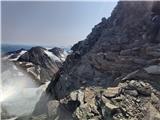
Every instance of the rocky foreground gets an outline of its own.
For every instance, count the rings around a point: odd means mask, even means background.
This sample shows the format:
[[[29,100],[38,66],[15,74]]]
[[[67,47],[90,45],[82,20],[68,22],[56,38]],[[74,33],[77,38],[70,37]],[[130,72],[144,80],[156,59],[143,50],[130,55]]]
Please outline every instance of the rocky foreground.
[[[155,66],[155,65],[143,69],[129,74],[120,80],[122,81],[118,85],[106,88],[94,86],[90,87],[81,87],[80,89],[72,91],[71,93],[62,99],[56,100],[52,100],[48,101],[47,106],[47,114],[42,114],[32,117],[33,120],[38,120],[36,119],[43,120],[45,119],[50,120],[105,120],[140,120],[144,119],[145,120],[160,120],[160,93],[159,89],[160,79],[160,70],[159,72],[160,66]]]
[[[55,79],[52,80],[47,89],[36,106],[31,118],[33,120],[113,120],[160,120],[160,39],[159,24],[160,2],[150,1],[136,1],[132,2],[120,1],[117,5],[108,19],[103,18],[101,22],[95,26],[85,40],[79,42],[72,47],[73,53],[68,56],[61,70],[56,75]],[[154,22],[156,18],[158,22]]]

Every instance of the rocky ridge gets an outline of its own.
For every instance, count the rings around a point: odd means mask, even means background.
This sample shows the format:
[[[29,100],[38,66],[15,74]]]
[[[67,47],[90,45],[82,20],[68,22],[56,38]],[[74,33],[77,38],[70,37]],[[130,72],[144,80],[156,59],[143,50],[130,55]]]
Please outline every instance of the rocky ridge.
[[[56,77],[47,88],[46,93],[43,94],[33,113],[33,120],[39,117],[43,119],[72,120],[72,119],[79,120],[106,120],[110,119],[119,120],[119,119],[126,120],[130,119],[139,120],[156,120],[160,119],[160,102],[159,104],[160,95],[159,91],[160,79],[159,53],[160,45],[160,32],[155,34],[155,29],[157,29],[151,19],[153,13],[152,9],[153,1],[134,1],[130,2],[124,1],[120,1],[117,5],[108,19],[103,18],[101,22],[94,27],[91,32],[84,41],[81,41],[72,47],[73,53],[69,55],[64,63],[63,67]]]
[[[104,17],[102,20],[102,22],[95,26],[92,31],[88,36],[86,40],[80,42],[72,47],[73,53],[69,56],[68,56],[63,68],[62,73],[60,77],[58,82],[55,87],[55,91],[56,89],[58,98],[62,98],[71,91],[75,89],[79,89],[82,86],[101,86],[106,87],[111,85],[113,81],[119,77],[124,76],[129,73],[141,68],[145,66],[154,64],[154,60],[157,59],[158,55],[157,48],[159,48],[159,45],[150,43],[150,41],[147,37],[152,33],[148,34],[153,22],[150,21],[151,10],[151,2],[119,2],[117,6],[112,13],[111,17],[106,20]]]

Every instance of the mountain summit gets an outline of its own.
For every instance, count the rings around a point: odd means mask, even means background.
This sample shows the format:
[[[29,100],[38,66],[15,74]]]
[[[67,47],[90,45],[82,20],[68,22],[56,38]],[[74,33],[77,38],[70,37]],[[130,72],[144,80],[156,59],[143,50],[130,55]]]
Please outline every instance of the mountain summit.
[[[47,119],[70,120],[74,119],[83,120],[105,120],[112,119],[117,120],[121,119],[125,120],[132,119],[136,120],[149,119],[151,120],[160,119],[160,86],[160,69],[159,62],[160,53],[159,55],[160,45],[160,16],[159,12],[160,5],[160,1],[120,1],[117,5],[108,19],[102,17],[102,21],[93,28],[91,32],[84,41],[80,41],[72,47],[73,53],[67,57],[62,68],[55,79],[50,84],[37,105],[33,114],[35,116],[47,114]],[[43,105],[43,111],[41,108]]]
[[[158,64],[155,62],[159,56],[159,51],[158,53],[160,39],[159,38],[159,33],[155,34],[155,30],[154,22],[152,22],[152,2],[140,2],[118,2],[118,4],[112,13],[111,17],[106,20],[104,17],[101,22],[93,28],[92,32],[87,36],[86,40],[81,41],[72,47],[73,53],[67,57],[67,60],[65,61],[62,73],[55,87],[58,99],[62,98],[73,90],[78,89],[83,86],[83,87],[92,86],[97,86],[106,87],[110,86],[114,83],[117,78],[120,78],[136,70],[141,69],[144,67],[156,64]]]

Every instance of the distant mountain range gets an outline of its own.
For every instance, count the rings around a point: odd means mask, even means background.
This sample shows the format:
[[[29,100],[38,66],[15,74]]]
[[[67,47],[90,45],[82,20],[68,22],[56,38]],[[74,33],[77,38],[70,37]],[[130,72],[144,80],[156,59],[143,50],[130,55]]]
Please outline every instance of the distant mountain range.
[[[2,44],[1,46],[1,50],[2,54],[5,53],[9,52],[16,51],[22,48],[25,49],[29,49],[33,46],[21,45],[14,45],[6,44]]]
[[[2,54],[5,53],[13,51],[16,51],[22,48],[28,50],[33,47],[35,46],[33,45],[18,45],[6,44],[2,44],[1,47],[1,52]],[[71,47],[72,46],[61,46],[58,48],[63,48],[64,50],[69,51]],[[42,46],[46,48],[51,48],[49,49],[56,47],[54,46]]]

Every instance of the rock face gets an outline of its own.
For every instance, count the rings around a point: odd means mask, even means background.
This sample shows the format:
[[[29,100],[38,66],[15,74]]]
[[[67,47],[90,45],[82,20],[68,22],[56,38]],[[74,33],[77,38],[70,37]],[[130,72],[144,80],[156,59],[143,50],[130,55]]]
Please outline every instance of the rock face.
[[[160,61],[159,59],[160,55],[159,53],[160,47],[160,33],[157,27],[158,24],[152,21],[152,15],[159,15],[153,11],[152,12],[154,2],[148,1],[131,1],[133,2],[120,1],[117,5],[108,19],[103,18],[101,22],[95,26],[85,40],[79,42],[72,47],[73,53],[69,55],[64,63],[63,67],[55,81],[52,81],[45,94],[51,98],[47,100],[59,100],[60,104],[59,110],[66,111],[68,112],[59,112],[56,119],[62,120],[61,115],[64,118],[69,117],[69,119],[88,120],[105,120],[112,119],[117,120],[121,119],[125,120],[130,119],[139,120],[144,119],[144,120],[148,119],[152,120],[156,119],[160,119],[160,106],[159,102],[160,96],[159,97],[160,83],[159,65]],[[158,10],[160,6],[154,9]],[[45,113],[51,115],[51,114],[47,112]],[[47,101],[46,103],[46,107],[47,109]],[[64,114],[61,113],[68,113]]]
[[[46,49],[41,47],[34,47],[32,48],[27,52],[21,56],[19,56],[21,57],[17,60],[24,63],[21,64],[22,67],[29,67],[25,64],[30,63],[34,64],[30,66],[33,66],[26,69],[28,69],[28,72],[32,73],[34,72],[32,72],[33,70],[36,75],[38,72],[39,78],[39,79],[42,83],[47,81],[51,80],[53,76],[59,69],[62,65],[62,61],[55,55],[50,52]],[[34,73],[33,75],[35,76]]]
[[[160,44],[156,44],[152,43],[152,39],[150,37],[153,33],[152,29],[154,25],[151,20],[151,16],[152,12],[151,10],[153,2],[118,2],[118,4],[112,13],[111,17],[107,19],[103,18],[101,22],[93,28],[92,32],[87,36],[86,40],[81,41],[72,47],[73,53],[67,57],[67,59],[64,64],[60,77],[57,83],[54,88],[58,98],[62,98],[73,90],[78,89],[83,86],[98,86],[107,87],[113,84],[113,81],[119,77],[121,77],[138,69],[140,69],[146,66],[157,64],[159,63],[159,52]]]
[[[54,66],[51,64],[54,62],[58,62],[56,63],[60,62],[59,58],[53,54],[53,56],[47,49],[40,47],[34,47],[32,48],[27,52],[21,56],[20,57],[18,60],[18,61],[31,62],[37,65],[40,65],[46,68]],[[56,59],[53,59],[54,58]]]
[[[117,87],[110,87],[106,88],[98,87],[88,87],[81,89],[73,91],[67,96],[65,98],[58,100],[60,101],[54,100],[52,100],[48,102],[48,110],[46,114],[48,116],[47,120],[54,120],[52,119],[61,120],[94,120],[110,120],[108,119],[118,120],[122,119],[123,120],[131,120],[129,119],[140,120],[145,119],[154,120],[159,119],[160,115],[160,92],[148,82],[150,82],[150,80],[134,80],[130,79],[132,80],[126,80],[122,82],[119,83]],[[115,90],[116,91],[111,91],[111,90]]]
[[[59,58],[61,59],[59,60],[65,61],[66,58],[68,54],[65,50],[57,47],[55,47],[49,50],[51,52]]]

